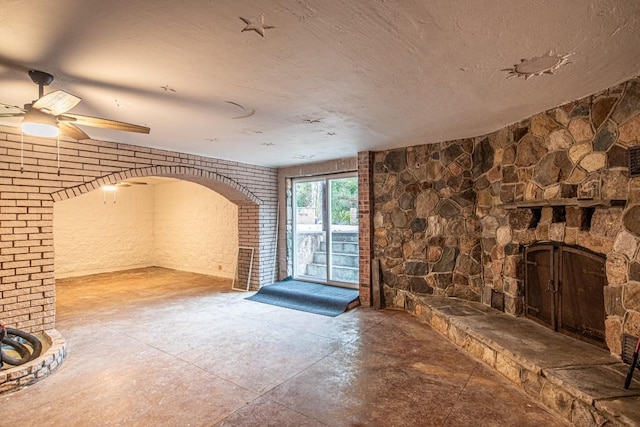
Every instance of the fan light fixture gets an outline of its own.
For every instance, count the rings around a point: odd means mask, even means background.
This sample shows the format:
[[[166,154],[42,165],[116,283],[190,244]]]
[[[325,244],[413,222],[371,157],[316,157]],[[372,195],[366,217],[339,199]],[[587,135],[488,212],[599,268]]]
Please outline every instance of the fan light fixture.
[[[107,193],[111,193],[112,195],[114,205],[116,202],[116,196],[117,186],[112,184],[110,184],[102,186],[103,194],[103,203],[106,204],[107,202]]]
[[[59,137],[59,130],[56,118],[50,115],[35,109],[32,109],[25,113],[25,114],[21,124],[21,128],[24,133],[29,135],[41,137]]]

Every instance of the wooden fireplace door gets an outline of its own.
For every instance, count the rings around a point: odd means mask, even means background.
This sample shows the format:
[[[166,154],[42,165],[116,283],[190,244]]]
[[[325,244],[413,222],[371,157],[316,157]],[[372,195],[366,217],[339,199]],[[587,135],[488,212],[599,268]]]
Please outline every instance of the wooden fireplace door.
[[[578,247],[554,244],[539,244],[525,248],[525,315],[530,318],[553,329],[605,348],[605,329],[604,286],[606,286],[605,263],[604,257]]]

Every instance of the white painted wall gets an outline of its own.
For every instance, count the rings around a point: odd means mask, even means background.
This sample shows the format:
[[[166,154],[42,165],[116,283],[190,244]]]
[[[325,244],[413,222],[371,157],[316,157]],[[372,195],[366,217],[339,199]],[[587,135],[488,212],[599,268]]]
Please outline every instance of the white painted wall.
[[[238,210],[236,205],[217,193],[199,185],[183,181],[177,181],[156,186],[154,217],[154,265],[164,267],[231,278],[233,274],[238,244]]]
[[[54,235],[55,273],[58,278],[144,267],[153,265],[153,204],[154,194],[152,186],[134,186],[120,189],[115,193],[116,203],[112,202],[114,193],[105,193],[100,189],[60,202],[54,203]]]
[[[112,195],[108,192],[105,204],[103,190],[98,190],[54,204],[54,241],[56,278],[61,278],[151,266],[157,266],[230,278],[233,272],[238,244],[238,217],[237,206],[222,196],[202,186],[184,181],[174,181],[167,184],[124,187],[117,188],[115,204]]]

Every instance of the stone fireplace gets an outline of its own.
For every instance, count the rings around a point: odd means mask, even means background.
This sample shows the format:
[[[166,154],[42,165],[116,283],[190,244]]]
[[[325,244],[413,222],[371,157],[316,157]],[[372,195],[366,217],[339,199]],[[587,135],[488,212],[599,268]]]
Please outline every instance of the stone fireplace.
[[[640,336],[640,179],[631,177],[629,171],[629,149],[640,145],[640,79],[637,78],[597,94],[544,112],[485,136],[374,153],[372,162],[373,200],[373,254],[380,260],[381,280],[386,304],[412,310],[422,295],[439,295],[481,302],[515,316],[535,317],[525,285],[527,274],[534,274],[528,263],[535,247],[548,246],[549,263],[569,263],[577,252],[579,266],[586,262],[582,256],[601,266],[602,284],[588,284],[588,288],[577,292],[575,298],[587,296],[573,305],[602,306],[602,327],[586,324],[579,336],[605,347],[618,356],[622,351],[622,333]],[[577,334],[568,317],[583,315],[567,312],[571,296],[565,284],[564,294],[555,299],[553,310],[565,309],[549,318],[550,327]],[[552,271],[559,279],[550,277],[552,293],[579,272],[568,265],[566,270]]]

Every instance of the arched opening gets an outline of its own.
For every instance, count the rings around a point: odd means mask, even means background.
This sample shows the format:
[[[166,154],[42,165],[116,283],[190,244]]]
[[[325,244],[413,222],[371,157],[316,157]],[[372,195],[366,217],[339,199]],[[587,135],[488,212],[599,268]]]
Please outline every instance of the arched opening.
[[[261,224],[261,217],[267,216],[260,209],[264,203],[250,191],[233,180],[217,173],[188,167],[165,167],[159,166],[131,170],[112,174],[87,183],[52,194],[55,204],[99,190],[91,198],[95,199],[103,205],[111,203],[117,205],[119,196],[123,206],[127,194],[123,191],[121,196],[114,194],[104,194],[104,186],[117,186],[122,183],[141,182],[146,183],[145,178],[154,179],[170,178],[187,185],[200,184],[195,187],[206,187],[228,202],[226,211],[230,203],[237,212],[231,228],[237,231],[234,239],[225,238],[227,242],[217,246],[220,258],[213,262],[203,247],[202,252],[207,268],[198,265],[184,266],[189,271],[201,271],[208,274],[218,272],[229,275],[233,273],[227,261],[231,252],[236,256],[238,246],[256,248],[250,284],[252,289],[256,289],[267,282],[275,273],[275,247],[271,248],[260,244],[267,235],[264,224]],[[149,211],[149,204],[145,207],[137,206],[150,221],[162,220],[167,224],[171,224],[170,231],[162,230],[163,237],[156,240],[158,251],[152,252],[152,258],[159,256],[163,245],[165,254],[173,250],[167,248],[167,241],[176,240],[166,235],[172,233],[179,233],[182,227],[177,219],[169,214],[154,217]],[[191,234],[198,233],[198,227],[201,232],[196,240],[200,241],[205,229],[210,225],[201,223],[188,229]],[[180,266],[180,256],[166,256],[162,263],[167,263],[175,268]],[[140,227],[129,221],[128,226],[134,228],[137,233],[141,233],[141,228],[147,228],[147,240],[151,239],[148,234],[155,234],[148,227]],[[189,207],[193,202],[183,201],[184,209],[180,215],[186,218]],[[133,187],[147,187],[147,185],[130,185],[122,190],[134,190]],[[148,253],[146,259],[137,259],[142,264],[149,264]],[[214,227],[226,227],[227,235],[229,227],[223,224],[213,224]],[[94,265],[85,271],[102,269]],[[209,233],[209,240],[216,238],[215,233]],[[185,196],[184,191],[177,190],[181,197]],[[107,266],[104,270],[113,269],[113,266]],[[196,195],[194,200],[202,201]],[[167,200],[166,206],[173,206]],[[57,238],[54,231],[54,245]],[[228,216],[223,222],[229,223]],[[74,274],[67,271],[61,274]],[[146,198],[153,197],[147,193]],[[185,257],[181,256],[183,265]],[[165,200],[165,196],[159,198]]]
[[[229,279],[233,278],[235,261],[238,248],[238,206],[216,192],[197,184],[172,178],[146,177],[122,181],[113,186],[107,186],[55,204],[53,222],[55,257],[54,262],[56,279],[148,267],[159,267],[210,275]]]

